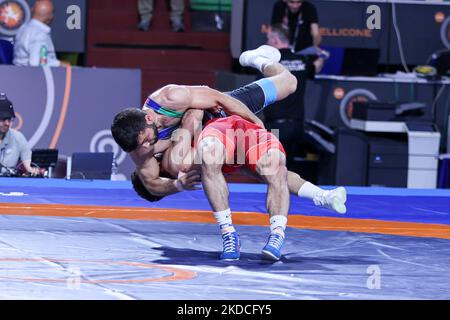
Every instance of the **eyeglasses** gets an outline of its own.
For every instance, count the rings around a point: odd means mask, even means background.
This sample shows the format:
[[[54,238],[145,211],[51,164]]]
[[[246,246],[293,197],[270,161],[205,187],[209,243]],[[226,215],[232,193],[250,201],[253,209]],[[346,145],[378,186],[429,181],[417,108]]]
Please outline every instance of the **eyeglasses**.
[[[299,4],[303,2],[303,0],[288,0],[287,2],[291,4]]]

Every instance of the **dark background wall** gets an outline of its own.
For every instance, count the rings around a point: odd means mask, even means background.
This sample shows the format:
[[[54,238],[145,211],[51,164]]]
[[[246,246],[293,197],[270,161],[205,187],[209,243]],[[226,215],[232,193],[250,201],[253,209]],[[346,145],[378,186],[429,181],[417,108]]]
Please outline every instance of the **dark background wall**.
[[[401,64],[398,46],[393,24],[393,3],[370,1],[344,1],[310,0],[317,8],[322,36],[322,45],[329,46],[351,48],[380,48],[380,58],[379,63],[386,64]],[[450,49],[449,35],[450,15],[450,3],[430,3],[419,1],[415,4],[410,2],[406,3],[394,2],[397,20],[397,25],[400,31],[405,57],[407,64],[424,64],[431,54],[440,49],[446,48]],[[246,0],[244,19],[244,38],[243,49],[254,48],[266,42],[265,35],[262,31],[264,25],[270,24],[273,5],[277,0]],[[369,16],[366,12],[369,5],[378,5],[381,10],[381,30],[368,30],[366,23]],[[366,36],[359,35],[347,36],[342,35],[344,30],[350,29],[364,31]]]

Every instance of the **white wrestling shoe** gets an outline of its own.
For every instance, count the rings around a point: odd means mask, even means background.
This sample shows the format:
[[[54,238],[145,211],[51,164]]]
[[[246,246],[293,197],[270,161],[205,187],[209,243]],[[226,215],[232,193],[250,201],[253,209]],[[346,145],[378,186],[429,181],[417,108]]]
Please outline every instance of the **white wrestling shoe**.
[[[255,63],[255,59],[262,57],[274,62],[279,62],[281,58],[281,54],[277,48],[267,45],[262,45],[256,49],[252,50],[245,51],[240,55],[239,62],[243,67],[251,67],[258,68]]]
[[[339,187],[332,190],[327,190],[320,194],[314,197],[313,201],[316,206],[322,206],[341,214],[346,214],[346,208],[345,203],[347,199],[347,193],[345,187]]]

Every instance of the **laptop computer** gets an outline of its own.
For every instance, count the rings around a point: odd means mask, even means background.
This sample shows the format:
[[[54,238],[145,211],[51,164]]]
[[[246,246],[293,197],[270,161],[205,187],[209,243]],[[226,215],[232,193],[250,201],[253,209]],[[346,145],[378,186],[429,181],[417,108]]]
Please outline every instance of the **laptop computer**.
[[[380,49],[356,48],[345,48],[342,69],[342,75],[353,76],[377,76],[377,68],[380,55]]]
[[[32,165],[38,166],[39,168],[43,168],[47,169],[50,167],[55,167],[57,163],[58,159],[58,149],[33,149],[32,152],[32,157],[31,159]]]
[[[93,153],[87,152],[83,153],[82,152],[78,153],[73,153],[71,160],[70,179],[94,179],[109,180],[111,179],[113,158],[114,155],[113,152],[103,152]]]

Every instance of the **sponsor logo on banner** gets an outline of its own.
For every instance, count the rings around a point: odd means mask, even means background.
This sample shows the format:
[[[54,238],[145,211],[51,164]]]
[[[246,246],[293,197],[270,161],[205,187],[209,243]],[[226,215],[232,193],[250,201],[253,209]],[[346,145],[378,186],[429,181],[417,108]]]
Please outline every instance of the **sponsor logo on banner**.
[[[15,36],[20,27],[30,19],[30,9],[28,4],[23,0],[0,1],[0,35],[11,36]]]
[[[113,152],[117,163],[119,166],[125,159],[127,154],[119,147],[113,138],[110,130],[105,129],[97,132],[91,139],[90,143],[89,152]]]
[[[445,14],[442,12],[437,12],[435,15],[435,19],[436,23],[441,23],[443,22],[445,18]]]
[[[328,37],[342,37],[363,38],[372,38],[373,36],[373,30],[368,29],[348,28],[330,28],[322,27],[321,29],[320,27],[320,32],[321,36]]]
[[[353,102],[364,102],[378,100],[376,95],[370,91],[366,89],[359,88],[350,91],[345,95],[340,104],[340,116],[342,121],[347,127],[351,128],[350,122],[353,112]]]
[[[340,100],[344,97],[345,93],[344,89],[339,87],[335,89],[333,93],[334,97],[338,100]]]

